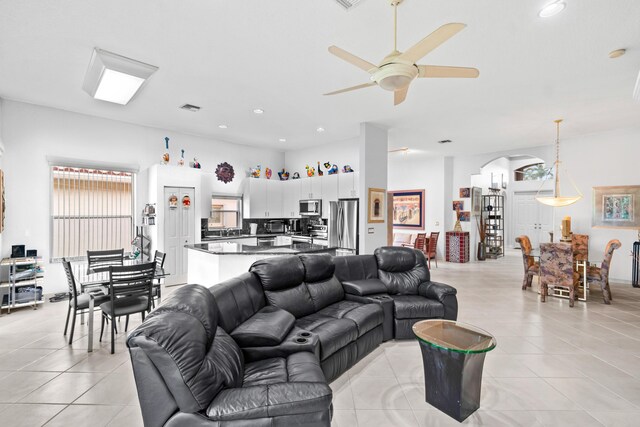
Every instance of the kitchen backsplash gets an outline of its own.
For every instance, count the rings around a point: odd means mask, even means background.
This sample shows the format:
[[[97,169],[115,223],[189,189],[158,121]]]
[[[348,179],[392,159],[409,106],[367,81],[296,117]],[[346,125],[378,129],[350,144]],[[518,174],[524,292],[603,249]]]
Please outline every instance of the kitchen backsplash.
[[[248,224],[254,223],[258,224],[257,230],[257,234],[267,234],[266,225],[269,221],[273,221],[275,219],[243,219],[242,229],[241,234],[250,234],[250,225]],[[214,236],[219,234],[219,232],[213,231],[208,231],[208,218],[201,218],[201,237],[203,238],[209,235]],[[301,229],[304,233],[310,223],[319,222],[323,221],[320,219],[313,219],[304,217],[300,219],[300,223]],[[287,219],[282,219],[286,224]]]

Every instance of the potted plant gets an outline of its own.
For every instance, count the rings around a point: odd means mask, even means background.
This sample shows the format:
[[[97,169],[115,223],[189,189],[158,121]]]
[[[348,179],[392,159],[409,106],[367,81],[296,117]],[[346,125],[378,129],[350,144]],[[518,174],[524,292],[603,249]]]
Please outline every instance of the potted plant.
[[[486,260],[486,247],[485,243],[486,235],[485,221],[482,215],[476,217],[476,221],[479,235],[479,239],[477,253],[477,260],[482,261]]]

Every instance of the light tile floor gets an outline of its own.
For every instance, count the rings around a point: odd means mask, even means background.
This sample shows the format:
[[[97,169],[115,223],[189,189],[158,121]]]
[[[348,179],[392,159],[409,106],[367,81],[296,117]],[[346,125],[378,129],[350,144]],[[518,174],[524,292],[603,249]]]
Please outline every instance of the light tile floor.
[[[520,255],[513,253],[502,259],[461,265],[442,263],[432,271],[432,279],[457,286],[460,309],[459,319],[492,332],[498,338],[498,347],[486,356],[481,408],[462,424],[477,426],[638,426],[640,417],[640,290],[627,285],[612,283],[613,303],[609,306],[603,305],[600,290],[594,289],[587,303],[578,302],[572,310],[567,301],[553,298],[542,304],[533,290],[521,291],[522,268]],[[68,347],[62,334],[66,308],[64,303],[46,304],[36,311],[25,309],[0,317],[0,426],[142,426],[133,377],[123,336],[118,337],[115,355],[109,354],[109,340],[95,344],[95,353],[87,354],[86,324],[77,328],[73,344]],[[386,342],[331,385],[334,391],[334,425],[340,427],[363,426],[456,426],[457,422],[425,403],[421,357],[418,345],[415,341]],[[628,262],[622,254],[616,254],[613,262]],[[139,319],[132,319],[131,329],[139,323]],[[168,295],[174,288],[168,288],[163,294]]]

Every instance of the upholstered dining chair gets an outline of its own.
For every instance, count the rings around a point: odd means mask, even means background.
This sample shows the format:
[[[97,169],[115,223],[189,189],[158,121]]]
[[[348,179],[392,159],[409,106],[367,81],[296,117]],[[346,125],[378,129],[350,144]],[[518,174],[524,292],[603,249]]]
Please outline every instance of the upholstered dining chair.
[[[540,288],[541,302],[545,302],[549,286],[569,288],[569,303],[570,307],[574,307],[575,295],[575,290],[579,283],[579,275],[574,269],[573,250],[571,245],[567,243],[542,243],[540,246]]]
[[[572,234],[572,243],[571,241],[574,257],[574,261],[588,261],[589,257],[589,235],[579,234]]]
[[[532,246],[529,237],[525,235],[523,235],[516,238],[515,240],[520,246],[522,253],[524,268],[524,277],[522,286],[522,290],[526,290],[527,287],[531,287],[533,278],[535,275],[539,275],[540,271],[539,268],[539,264],[535,261],[533,256],[531,256]]]
[[[87,313],[90,317],[94,313],[89,313],[90,299],[94,297],[94,307],[97,307],[101,304],[109,300],[109,296],[105,294],[101,290],[97,290],[90,293],[84,293],[78,294],[75,279],[70,262],[63,258],[62,263],[67,278],[69,294],[68,307],[64,331],[64,336],[66,336],[72,311],[73,311],[73,317],[71,320],[71,328],[69,338],[69,344],[72,344],[75,329],[76,315]]]
[[[621,241],[615,239],[608,242],[605,251],[604,258],[600,267],[592,266],[594,267],[589,267],[587,274],[587,279],[589,283],[598,284],[602,288],[604,303],[609,305],[612,297],[608,279],[613,252],[617,249],[621,247]]]
[[[437,244],[440,232],[431,232],[430,235],[427,246],[427,250],[426,255],[428,262],[428,268],[431,269],[430,261],[433,259],[435,260],[436,269],[438,267],[437,262]]]

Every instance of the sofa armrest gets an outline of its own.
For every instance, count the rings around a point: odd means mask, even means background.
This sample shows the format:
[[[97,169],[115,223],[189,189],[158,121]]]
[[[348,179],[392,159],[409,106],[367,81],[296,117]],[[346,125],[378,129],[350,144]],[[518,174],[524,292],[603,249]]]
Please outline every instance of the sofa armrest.
[[[289,312],[273,306],[264,307],[230,333],[231,337],[237,342],[240,347],[249,347],[272,346],[279,345],[287,336],[295,324],[295,317]]]
[[[346,281],[342,283],[344,289],[347,294],[362,296],[365,296],[375,294],[387,293],[387,289],[385,285],[381,280],[377,279],[366,279],[362,280],[358,280]]]
[[[238,388],[226,389],[220,392],[214,399],[207,410],[207,416],[213,421],[247,420],[288,415],[304,414],[329,410],[332,398],[332,390],[326,383],[292,382]]]
[[[246,362],[250,362],[260,360],[277,357],[287,357],[292,354],[300,352],[310,352],[315,354],[318,359],[320,358],[320,343],[318,335],[312,332],[301,329],[295,326],[279,345],[271,346],[254,346],[242,347],[243,354]]]
[[[456,296],[457,290],[453,287],[442,283],[434,282],[428,282],[420,283],[418,290],[419,295],[431,299],[437,300],[444,305],[445,313],[443,318],[449,320],[457,320],[458,305]]]

